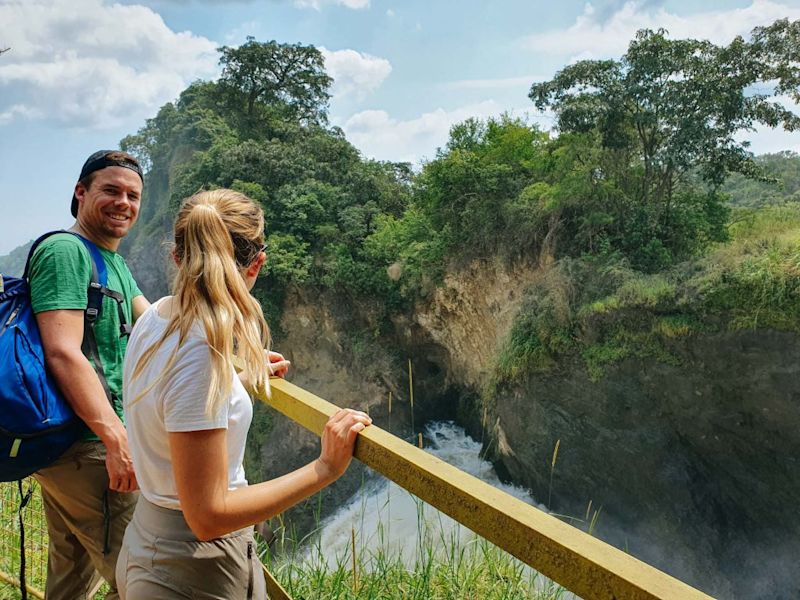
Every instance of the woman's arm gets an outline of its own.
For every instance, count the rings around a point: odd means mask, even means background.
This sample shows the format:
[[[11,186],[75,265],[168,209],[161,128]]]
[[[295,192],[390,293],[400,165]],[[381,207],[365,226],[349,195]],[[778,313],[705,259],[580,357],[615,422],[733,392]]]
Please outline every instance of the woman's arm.
[[[330,418],[323,431],[321,455],[318,459],[290,473],[269,481],[233,490],[228,490],[228,467],[225,429],[170,433],[169,442],[178,495],[185,519],[195,535],[202,540],[209,540],[275,516],[333,482],[344,473],[352,458],[353,447],[358,433],[371,423],[370,417],[362,412],[343,408]]]

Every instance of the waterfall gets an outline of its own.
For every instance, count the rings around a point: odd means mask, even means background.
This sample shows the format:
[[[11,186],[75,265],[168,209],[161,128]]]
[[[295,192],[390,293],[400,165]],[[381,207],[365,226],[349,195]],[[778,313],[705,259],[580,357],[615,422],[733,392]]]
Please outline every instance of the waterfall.
[[[381,551],[390,556],[400,556],[406,565],[413,566],[420,547],[442,551],[469,544],[477,535],[384,477],[370,479],[348,503],[322,522],[318,539],[307,552],[308,558],[321,559],[331,567],[348,559],[353,528],[356,533],[356,544],[360,553],[373,553]],[[536,504],[527,491],[519,487],[502,483],[497,476],[491,464],[480,456],[481,444],[468,436],[462,428],[451,422],[432,422],[424,430],[425,450],[446,462],[530,504]]]

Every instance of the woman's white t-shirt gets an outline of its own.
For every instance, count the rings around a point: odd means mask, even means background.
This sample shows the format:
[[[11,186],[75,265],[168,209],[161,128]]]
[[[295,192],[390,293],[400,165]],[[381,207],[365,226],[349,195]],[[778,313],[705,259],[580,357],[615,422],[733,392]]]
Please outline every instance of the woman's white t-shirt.
[[[247,486],[243,465],[246,438],[252,418],[252,401],[231,366],[232,390],[228,402],[222,403],[216,415],[207,415],[205,409],[210,383],[211,360],[205,335],[200,326],[194,327],[180,348],[173,364],[157,383],[138,400],[133,402],[160,375],[176,349],[179,333],[174,333],[162,344],[139,377],[132,379],[132,373],[141,356],[160,339],[168,321],[158,313],[159,307],[166,298],[162,298],[151,306],[137,321],[128,341],[123,370],[124,413],[136,476],[141,492],[151,503],[167,508],[180,510],[169,446],[169,432],[187,432],[222,428],[227,430],[228,472],[229,489]]]

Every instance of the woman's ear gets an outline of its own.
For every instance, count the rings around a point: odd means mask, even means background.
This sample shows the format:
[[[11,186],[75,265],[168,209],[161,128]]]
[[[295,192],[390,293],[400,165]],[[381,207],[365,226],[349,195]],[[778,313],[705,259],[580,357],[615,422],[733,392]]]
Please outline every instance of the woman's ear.
[[[180,266],[180,261],[177,252],[177,248],[173,247],[171,251],[171,255],[174,262],[176,266]]]
[[[246,269],[245,273],[248,278],[253,278],[257,276],[260,272],[263,265],[266,260],[266,255],[262,250],[257,256],[250,265]]]

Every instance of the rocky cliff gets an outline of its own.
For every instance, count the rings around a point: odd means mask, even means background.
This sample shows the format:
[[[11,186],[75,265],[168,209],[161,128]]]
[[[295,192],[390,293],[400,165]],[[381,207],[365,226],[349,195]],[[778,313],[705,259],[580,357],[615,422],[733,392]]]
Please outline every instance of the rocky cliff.
[[[720,598],[800,598],[795,559],[800,556],[799,521],[795,507],[800,494],[798,455],[800,451],[800,336],[772,331],[749,331],[696,337],[685,341],[675,350],[681,362],[674,366],[650,360],[627,360],[608,369],[600,381],[591,381],[582,365],[569,365],[556,375],[530,378],[499,393],[492,416],[497,436],[505,441],[494,455],[512,479],[528,487],[541,502],[552,496],[551,511],[586,519],[588,502],[601,511],[597,524],[598,535],[642,559]],[[559,449],[551,483],[552,457],[557,440]]]
[[[411,441],[428,419],[454,419],[466,424],[476,435],[481,435],[477,392],[491,371],[492,359],[511,325],[527,280],[535,273],[527,268],[504,269],[498,264],[473,263],[455,275],[446,277],[444,284],[433,292],[429,300],[419,303],[412,313],[394,318],[392,332],[375,336],[377,309],[368,305],[355,306],[332,294],[314,294],[294,287],[287,296],[276,347],[293,361],[291,381],[338,405],[355,407],[369,412],[377,425]],[[262,478],[269,478],[301,465],[317,456],[319,439],[280,415],[273,413],[270,431],[259,444]],[[365,474],[357,463],[345,477],[323,494],[322,517],[359,489]],[[306,505],[290,512],[288,520],[302,532],[310,528],[317,517]],[[415,404],[411,409],[407,372],[409,358],[412,364]],[[391,415],[388,408],[390,392],[393,399]]]

